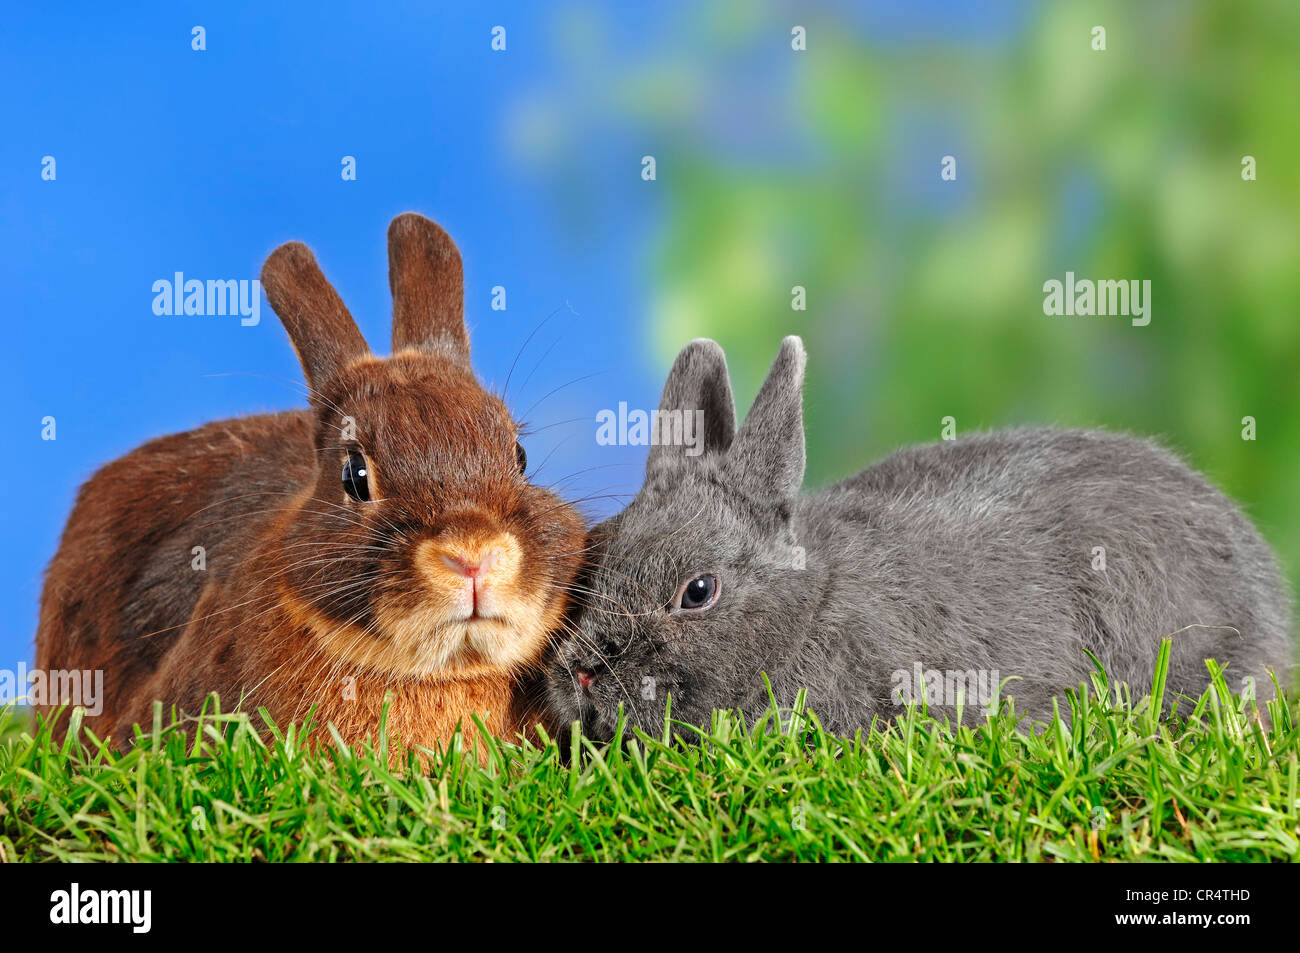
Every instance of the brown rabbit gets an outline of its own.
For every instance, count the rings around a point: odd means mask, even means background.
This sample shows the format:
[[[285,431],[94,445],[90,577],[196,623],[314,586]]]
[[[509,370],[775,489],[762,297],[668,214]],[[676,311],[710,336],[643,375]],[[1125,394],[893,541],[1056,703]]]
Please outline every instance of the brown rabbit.
[[[263,287],[300,357],[310,388],[311,409],[228,420],[152,441],[104,467],[82,487],[45,581],[37,639],[38,668],[104,670],[104,709],[85,725],[121,745],[135,723],[150,724],[155,699],[194,715],[215,690],[225,710],[265,708],[276,723],[301,722],[314,704],[319,729],[332,722],[349,742],[375,735],[385,692],[393,692],[388,729],[405,744],[435,745],[476,712],[494,733],[509,735],[520,727],[510,708],[515,681],[537,663],[562,615],[583,545],[583,523],[570,506],[525,480],[525,457],[507,406],[479,384],[470,366],[459,252],[440,226],[408,212],[389,226],[390,284],[394,300],[393,355],[385,360],[372,355],[349,313],[305,246],[291,241],[271,254],[262,271]]]

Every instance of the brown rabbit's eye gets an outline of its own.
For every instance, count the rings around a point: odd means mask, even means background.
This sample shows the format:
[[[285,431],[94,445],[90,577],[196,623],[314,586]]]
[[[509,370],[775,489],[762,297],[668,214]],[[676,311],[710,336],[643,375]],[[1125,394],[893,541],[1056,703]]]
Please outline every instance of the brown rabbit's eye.
[[[521,443],[516,441],[515,451],[518,468],[521,474],[525,472],[527,467],[527,455]]]
[[[680,589],[675,602],[674,608],[687,611],[706,609],[716,601],[720,587],[716,576],[710,575],[701,575],[690,580]]]
[[[357,451],[350,451],[343,466],[342,475],[343,486],[349,497],[359,502],[369,501],[370,497],[368,475],[368,467],[364,455]]]

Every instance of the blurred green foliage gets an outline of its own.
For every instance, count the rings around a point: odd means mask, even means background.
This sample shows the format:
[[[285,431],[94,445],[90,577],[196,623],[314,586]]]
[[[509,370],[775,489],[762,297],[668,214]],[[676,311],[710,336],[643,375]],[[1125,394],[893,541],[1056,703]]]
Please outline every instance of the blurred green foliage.
[[[652,301],[646,320],[657,370],[694,336],[714,337],[726,348],[741,409],[752,399],[783,334],[800,333],[809,351],[806,409],[810,486],[845,477],[903,444],[937,439],[946,415],[963,431],[1028,423],[1109,427],[1159,437],[1243,504],[1300,583],[1300,411],[1295,377],[1300,369],[1300,4],[1293,0],[1168,0],[962,4],[956,0],[787,6],[762,0],[709,0],[661,9],[621,32],[599,8],[567,7],[555,19],[567,85],[552,94],[543,125],[569,147],[557,163],[569,213],[616,218],[593,148],[614,150],[621,171],[654,154],[657,180],[635,184],[658,224],[647,277]],[[1151,323],[1137,328],[1126,318],[1045,316],[1043,283],[1069,271],[1081,278],[1151,281]],[[939,177],[945,154],[957,159],[956,181]],[[807,50],[791,49],[793,25],[806,27]],[[807,311],[790,307],[795,285],[806,287]],[[1244,156],[1255,157],[1257,180],[1242,179]],[[1106,50],[1092,49],[1096,26],[1106,28]],[[1256,420],[1255,441],[1241,437],[1247,416]]]
[[[697,50],[683,54],[677,72],[660,61],[653,72],[694,76],[694,99],[678,113],[647,112],[668,210],[659,248],[652,326],[656,347],[665,358],[694,336],[716,337],[727,351],[741,408],[752,398],[782,335],[801,333],[809,350],[807,413],[810,485],[846,476],[901,444],[938,438],[942,416],[955,416],[959,431],[1031,422],[1124,429],[1161,437],[1240,501],[1280,551],[1293,580],[1300,578],[1300,416],[1297,412],[1300,280],[1300,5],[1291,0],[1049,3],[1027,9],[1024,23],[998,42],[916,37],[882,42],[831,11],[799,18],[809,34],[806,53],[789,50],[789,12],[722,3],[705,23],[734,55],[702,68]],[[726,147],[707,118],[720,108],[709,96],[748,46],[778,66],[752,95],[766,96],[764,122],[781,130],[789,149]],[[1080,277],[1151,280],[1152,322],[1137,328],[1121,317],[1050,317],[1043,314],[1043,283],[1070,270]],[[958,181],[940,182],[942,155],[958,159]],[[791,288],[807,288],[807,311],[791,310]],[[1257,419],[1257,440],[1242,440],[1243,416]],[[1257,181],[1241,177],[1246,154],[1257,159]],[[1106,51],[1091,49],[1095,25],[1106,28]]]

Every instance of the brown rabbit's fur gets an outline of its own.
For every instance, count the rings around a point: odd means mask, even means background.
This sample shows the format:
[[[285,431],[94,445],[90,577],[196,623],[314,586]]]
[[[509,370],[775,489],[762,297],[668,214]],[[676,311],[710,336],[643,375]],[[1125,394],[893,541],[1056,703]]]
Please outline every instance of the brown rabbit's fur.
[[[394,298],[393,358],[376,359],[306,247],[292,242],[273,252],[263,271],[263,286],[301,358],[311,389],[312,409],[228,420],[152,441],[104,467],[83,486],[45,581],[37,639],[37,667],[105,671],[104,713],[85,724],[123,743],[134,723],[150,723],[155,700],[195,715],[214,691],[225,710],[265,708],[276,723],[301,722],[313,707],[319,732],[331,722],[349,742],[376,735],[383,698],[392,693],[388,732],[404,743],[433,747],[476,713],[495,734],[510,735],[524,726],[511,704],[518,680],[536,666],[562,616],[582,547],[582,522],[570,507],[524,479],[516,459],[516,427],[501,400],[483,389],[470,370],[459,255],[441,228],[409,213],[395,220],[389,231],[390,277]],[[364,454],[370,496],[357,501],[343,491],[340,470],[349,453]],[[203,546],[206,569],[196,570],[195,546]]]

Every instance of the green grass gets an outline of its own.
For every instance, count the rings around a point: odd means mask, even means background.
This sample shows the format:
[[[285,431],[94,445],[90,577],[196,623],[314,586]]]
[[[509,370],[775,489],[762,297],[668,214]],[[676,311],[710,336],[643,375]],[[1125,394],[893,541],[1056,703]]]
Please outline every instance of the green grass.
[[[243,715],[204,719],[199,732],[170,729],[142,732],[129,754],[111,754],[83,731],[61,745],[10,710],[0,716],[0,861],[91,860],[612,860],[1263,861],[1300,859],[1296,705],[1274,701],[1262,722],[1251,704],[1230,694],[1221,675],[1200,700],[1177,699],[1169,716],[1157,718],[1158,704],[1108,689],[1099,671],[1090,690],[1066,693],[1070,718],[1031,733],[1007,710],[975,727],[950,727],[914,710],[846,740],[826,733],[811,712],[771,712],[751,729],[723,712],[696,743],[672,744],[630,732],[625,745],[602,746],[578,738],[583,756],[566,764],[554,743],[520,747],[494,742],[486,769],[456,743],[425,771],[389,771],[386,748],[305,750],[291,729],[264,743]],[[1150,694],[1164,697],[1162,663]]]

